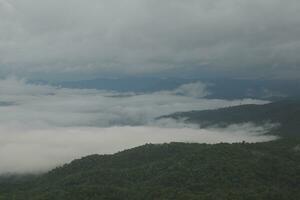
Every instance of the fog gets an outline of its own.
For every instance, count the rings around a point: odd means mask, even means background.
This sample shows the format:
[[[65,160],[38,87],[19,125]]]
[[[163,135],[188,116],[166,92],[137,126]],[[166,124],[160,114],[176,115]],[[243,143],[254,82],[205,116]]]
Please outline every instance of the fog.
[[[162,91],[158,92],[141,94],[127,93],[121,93],[109,91],[102,91],[82,89],[67,89],[48,86],[36,85],[28,84],[24,81],[11,78],[0,81],[0,101],[7,102],[11,102],[11,106],[0,106],[0,124],[11,125],[17,124],[26,125],[31,127],[50,126],[66,127],[67,126],[90,126],[105,127],[123,125],[145,125],[154,123],[153,119],[160,116],[170,114],[175,112],[184,111],[210,109],[243,104],[260,104],[267,103],[267,101],[256,100],[252,99],[235,100],[205,99],[203,97],[210,92],[205,90],[206,86],[202,83],[197,83],[184,85],[172,91]]]
[[[0,173],[27,173],[44,172],[56,166],[61,165],[74,159],[83,156],[93,154],[101,154],[114,153],[126,149],[149,143],[162,143],[174,141],[179,142],[193,142],[210,143],[229,142],[246,141],[250,142],[267,141],[277,138],[274,136],[267,136],[261,135],[267,129],[254,127],[250,124],[245,124],[240,126],[230,127],[223,129],[212,129],[206,130],[202,129],[182,128],[167,128],[139,126],[135,127],[127,126],[123,127],[95,128],[88,127],[56,128],[36,130],[12,128],[6,129],[1,127],[0,142],[0,158],[1,162],[0,169]]]
[[[254,99],[231,100],[208,99],[204,98],[209,92],[205,84],[199,82],[183,85],[175,90],[141,94],[129,93],[120,93],[112,91],[104,91],[84,89],[68,89],[49,86],[28,84],[25,80],[19,80],[14,78],[0,80],[0,158],[1,162],[0,169],[0,174],[11,173],[43,172],[79,157],[91,154],[101,154],[112,153],[147,143],[184,142],[216,143],[221,142],[239,142],[243,141],[256,142],[272,140],[277,137],[263,135],[271,126],[256,127],[252,124],[242,124],[230,126],[224,129],[218,128],[201,129],[198,125],[184,123],[169,119],[155,120],[156,117],[182,111],[211,109],[244,104],[263,104],[268,102]]]

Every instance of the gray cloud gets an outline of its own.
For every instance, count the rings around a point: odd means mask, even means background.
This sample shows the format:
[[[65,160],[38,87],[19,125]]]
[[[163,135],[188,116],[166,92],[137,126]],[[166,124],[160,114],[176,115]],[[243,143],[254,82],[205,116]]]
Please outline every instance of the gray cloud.
[[[177,0],[172,1],[150,0],[122,0],[116,1],[94,0],[87,1],[71,0],[46,0],[42,2],[31,0],[0,0],[0,72],[5,75],[10,74],[43,78],[72,75],[73,77],[99,75],[107,73],[134,74],[152,73],[171,70],[184,70],[191,67],[200,70],[211,70],[220,73],[228,73],[234,76],[289,78],[299,78],[300,70],[299,64],[300,42],[300,3],[296,0],[255,0],[251,1],[243,0],[189,0],[185,1]]]

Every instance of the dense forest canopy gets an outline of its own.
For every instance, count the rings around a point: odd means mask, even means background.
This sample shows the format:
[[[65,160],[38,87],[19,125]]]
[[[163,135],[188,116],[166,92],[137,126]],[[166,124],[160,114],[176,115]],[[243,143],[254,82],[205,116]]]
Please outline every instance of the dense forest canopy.
[[[208,145],[204,144],[195,144],[175,143],[156,145],[149,144],[111,155],[93,155],[76,160],[68,164],[53,170],[46,174],[32,177],[27,176],[16,178],[2,179],[0,187],[0,199],[33,200],[65,200],[70,199],[74,200],[123,199],[230,199],[268,199],[288,200],[300,198],[300,140],[290,139],[281,139],[273,142],[249,144],[245,143]]]

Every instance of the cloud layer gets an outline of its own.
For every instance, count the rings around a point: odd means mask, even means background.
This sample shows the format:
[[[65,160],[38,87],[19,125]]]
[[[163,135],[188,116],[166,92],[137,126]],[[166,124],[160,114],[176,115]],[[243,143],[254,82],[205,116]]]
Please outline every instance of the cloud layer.
[[[264,101],[251,99],[235,100],[234,101],[228,100],[198,98],[204,96],[210,92],[205,89],[207,87],[200,82],[196,83],[183,85],[176,89],[171,91],[163,91],[143,94],[125,93],[120,93],[109,91],[105,91],[82,89],[72,89],[58,88],[49,86],[28,84],[24,81],[12,78],[0,80],[0,101],[5,102],[11,102],[6,106],[0,106],[0,112],[5,114],[0,114],[0,124],[6,124],[6,125],[19,123],[23,125],[55,126],[59,127],[74,126],[94,126],[103,127],[129,125],[139,126],[153,123],[154,118],[176,112],[195,110],[212,109],[243,104],[262,104],[268,101]]]
[[[119,0],[115,1],[95,0],[86,1],[74,0],[44,0],[43,2],[34,0],[0,0],[0,71],[2,75],[13,74],[38,78],[71,77],[81,78],[115,73],[120,74],[154,73],[177,70],[183,72],[192,67],[197,71],[208,70],[218,73],[228,73],[234,76],[250,76],[270,78],[300,78],[299,56],[300,50],[300,2],[296,0],[251,0],[175,0],[171,1],[151,0]]]
[[[180,142],[204,142],[208,143],[245,141],[254,142],[272,140],[276,137],[261,135],[270,127],[256,127],[250,124],[236,125],[221,129],[217,128],[201,129],[196,125],[190,125],[168,119],[160,120],[154,120],[159,116],[181,111],[210,109],[243,104],[263,104],[268,102],[254,99],[235,100],[203,99],[209,92],[204,84],[200,82],[183,85],[174,90],[143,94],[127,93],[82,89],[69,89],[53,87],[45,85],[35,85],[26,83],[26,81],[13,78],[0,80],[0,174],[7,173],[23,173],[44,171],[82,156],[98,153],[113,153],[118,151],[147,143],[159,143],[175,141]]]
[[[182,142],[193,142],[210,143],[243,141],[254,142],[268,141],[277,138],[273,136],[263,136],[258,133],[265,132],[265,129],[255,127],[250,124],[232,127],[225,129],[200,130],[187,128],[170,128],[148,127],[121,127],[99,128],[84,127],[78,128],[62,128],[34,130],[29,129],[16,129],[10,128],[8,129],[0,128],[0,157],[1,161],[0,170],[0,175],[6,173],[30,173],[43,172],[50,169],[80,157],[92,154],[114,153],[126,149],[149,143],[161,143],[173,141]]]

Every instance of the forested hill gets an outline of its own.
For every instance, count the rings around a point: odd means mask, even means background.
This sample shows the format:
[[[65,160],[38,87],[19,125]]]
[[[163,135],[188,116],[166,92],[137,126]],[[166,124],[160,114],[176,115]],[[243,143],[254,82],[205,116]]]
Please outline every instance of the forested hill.
[[[272,123],[277,123],[281,125],[271,132],[275,134],[283,136],[300,136],[300,100],[285,100],[281,101],[262,105],[245,105],[229,107],[215,110],[194,111],[177,113],[172,114],[167,116],[163,116],[162,118],[167,118],[182,119],[186,121],[186,122],[199,124],[203,127],[216,126],[214,125],[222,126],[226,126],[231,124],[251,122],[259,125],[267,122]]]
[[[300,199],[300,140],[281,139],[276,141],[265,143],[247,144],[243,143],[210,145],[206,144],[192,144],[176,143],[156,145],[149,144],[128,150],[112,155],[93,155],[76,160],[66,165],[41,176],[21,179],[21,178],[8,182],[4,180],[0,183],[0,200],[102,200],[126,200],[180,199],[185,200],[189,199],[199,200],[218,199],[243,200],[247,199],[264,200],[285,200]]]

